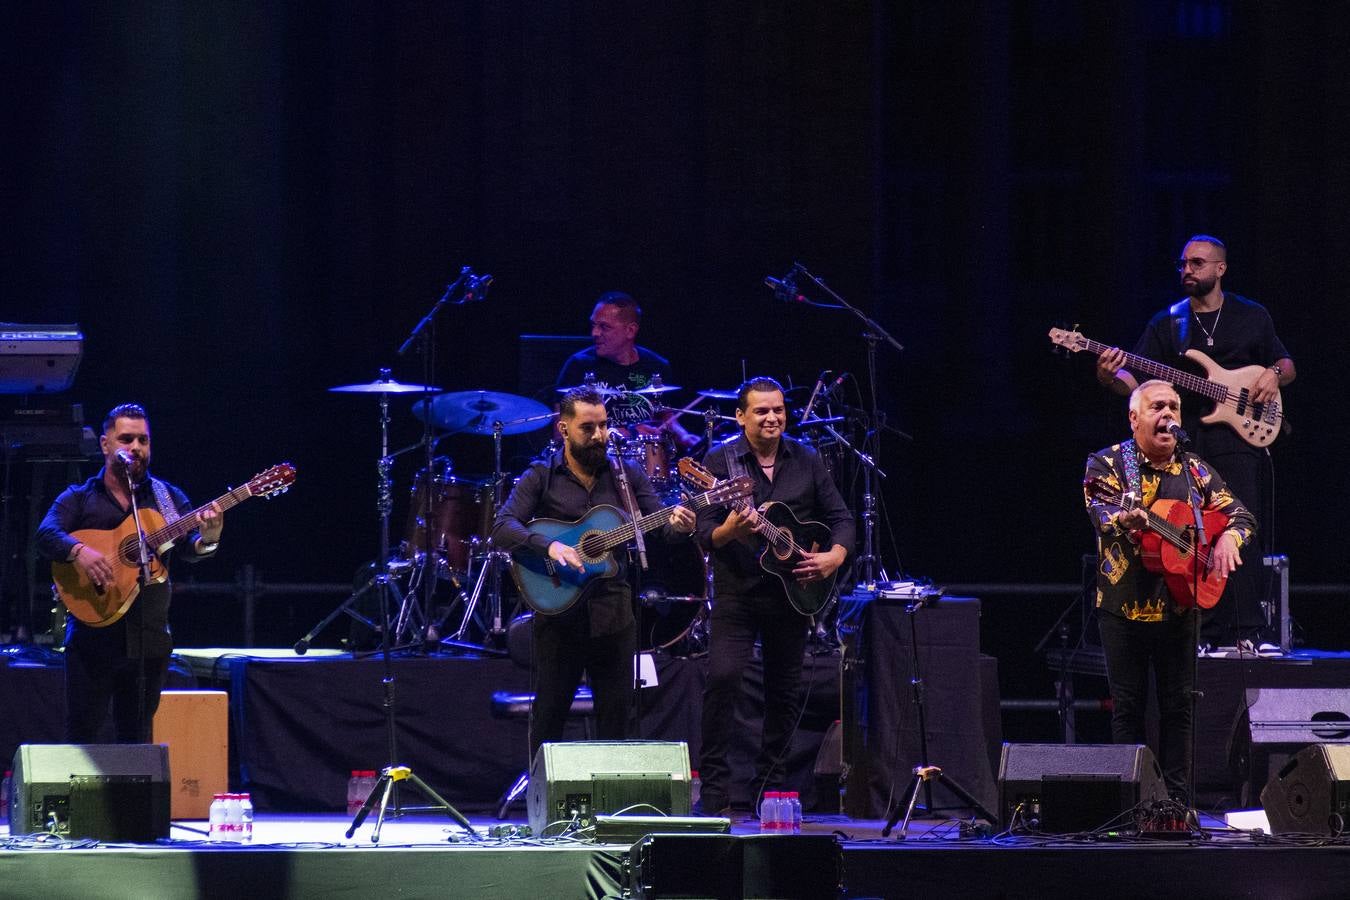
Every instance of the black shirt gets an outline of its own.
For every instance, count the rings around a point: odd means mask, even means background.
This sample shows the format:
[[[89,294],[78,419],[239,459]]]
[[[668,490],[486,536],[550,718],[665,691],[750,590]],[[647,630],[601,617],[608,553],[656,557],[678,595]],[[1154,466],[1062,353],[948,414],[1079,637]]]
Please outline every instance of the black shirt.
[[[104,482],[104,469],[82,484],[70,486],[56,498],[39,527],[36,536],[37,549],[47,559],[66,562],[77,542],[70,532],[88,529],[109,530],[117,528],[131,514],[108,491]],[[69,644],[78,632],[98,632],[101,641],[110,644],[124,638],[126,655],[131,657],[168,655],[173,650],[168,620],[171,591],[167,583],[144,588],[124,617],[109,627],[94,629],[67,615],[66,639]],[[148,478],[135,489],[136,505],[142,509],[159,509],[153,488]],[[204,558],[193,549],[199,535],[195,529],[174,546],[189,563]],[[172,485],[165,483],[179,515],[191,512],[193,508],[184,492]]]
[[[743,434],[709,451],[704,460],[705,467],[720,480],[732,477],[729,456],[740,459],[740,468],[754,479],[754,502],[756,506],[770,500],[784,503],[799,519],[819,521],[830,529],[832,544],[839,544],[851,553],[855,538],[855,521],[817,451],[788,436],[781,437],[774,465],[775,478],[771,481],[765,477],[747,440]],[[781,590],[778,579],[764,572],[758,561],[760,548],[749,546],[741,541],[732,541],[720,548],[712,548],[712,532],[730,514],[726,506],[699,510],[697,532],[701,544],[711,551],[714,567],[714,589],[717,597],[760,590],[771,584],[773,590]]]
[[[567,465],[564,451],[560,449],[544,459],[533,463],[520,478],[496,518],[492,532],[494,544],[505,551],[523,547],[546,558],[551,539],[529,532],[525,526],[536,518],[551,518],[569,522],[579,520],[597,505],[607,504],[623,512],[626,508],[610,466],[598,473],[593,487],[588,491]],[[620,568],[617,577],[596,579],[587,586],[583,602],[558,615],[590,615],[590,634],[597,637],[633,627],[633,618],[623,553],[615,552]],[[645,473],[630,461],[624,461],[625,470],[640,512],[648,514],[661,509],[662,505]],[[684,539],[666,525],[660,539],[672,540]],[[652,540],[653,531],[645,539]]]

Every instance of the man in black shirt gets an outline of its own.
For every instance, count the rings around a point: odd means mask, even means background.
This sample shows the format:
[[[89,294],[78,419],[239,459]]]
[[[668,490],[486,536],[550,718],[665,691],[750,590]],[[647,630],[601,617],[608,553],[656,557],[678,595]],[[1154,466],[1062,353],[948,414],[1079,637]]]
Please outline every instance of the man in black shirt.
[[[702,784],[700,808],[712,815],[729,807],[732,788],[727,757],[735,724],[734,713],[744,674],[758,636],[761,641],[765,700],[763,731],[755,784],[748,787],[752,805],[758,792],[781,783],[783,764],[798,715],[802,666],[809,620],[793,610],[778,579],[764,571],[759,562],[761,519],[754,510],[715,508],[698,512],[699,542],[713,554],[714,587],[708,679],[704,693],[699,767]],[[773,378],[760,377],[744,382],[738,393],[736,417],[743,434],[709,451],[703,463],[719,480],[748,473],[755,483],[754,502],[781,501],[800,521],[819,520],[831,531],[828,549],[805,553],[791,574],[805,582],[827,579],[845,562],[854,542],[854,520],[816,450],[782,434],[787,422],[783,389]]]
[[[597,738],[621,739],[627,736],[634,681],[633,658],[637,647],[630,591],[622,564],[616,578],[599,578],[588,585],[582,599],[561,614],[533,616],[534,690],[530,735],[530,759],[543,741],[560,741],[573,698],[584,672],[593,692]],[[585,568],[575,548],[528,531],[527,524],[538,517],[575,522],[600,503],[626,510],[611,458],[607,455],[608,427],[604,401],[594,389],[581,387],[569,392],[562,401],[559,427],[563,448],[527,468],[498,514],[491,537],[498,548],[533,553],[578,570]],[[631,462],[622,463],[636,503],[643,515],[662,507],[645,474]],[[674,507],[663,539],[684,540],[694,531],[695,516],[688,508]]]
[[[117,742],[148,743],[172,648],[168,617],[172,585],[167,580],[143,586],[124,617],[109,626],[93,628],[68,614],[65,639],[66,739],[73,743],[96,743],[111,704]],[[127,479],[134,483],[137,509],[156,509],[169,521],[193,510],[184,492],[147,474],[151,456],[150,430],[144,408],[126,403],[109,411],[99,443],[106,463],[100,472],[82,484],[71,486],[56,498],[37,531],[37,548],[48,559],[69,562],[98,589],[108,584],[113,576],[113,562],[71,534],[88,529],[115,530],[131,514],[132,498]],[[200,530],[191,532],[177,545],[178,554],[192,563],[215,553],[223,527],[223,514],[215,503],[200,515]]]
[[[590,321],[594,346],[577,352],[564,363],[556,382],[559,389],[584,385],[591,376],[595,384],[605,385],[621,393],[607,405],[611,424],[624,426],[631,435],[668,433],[679,447],[688,448],[697,442],[697,437],[690,434],[666,411],[657,411],[661,404],[661,394],[645,395],[635,393],[642,389],[669,383],[671,378],[670,364],[665,358],[635,343],[641,322],[641,309],[633,297],[623,292],[611,291],[601,296],[594,307]]]
[[[1226,247],[1217,237],[1197,234],[1187,242],[1176,265],[1186,297],[1152,317],[1135,347],[1135,355],[1200,374],[1194,363],[1182,354],[1191,347],[1201,351],[1225,368],[1264,367],[1250,386],[1250,396],[1254,403],[1265,403],[1296,377],[1294,362],[1276,334],[1271,316],[1261,304],[1221,288],[1227,270]],[[1264,520],[1269,518],[1265,475],[1270,464],[1267,450],[1249,445],[1227,423],[1199,423],[1206,401],[1194,394],[1182,392],[1183,407],[1192,426],[1196,452],[1221,473],[1229,488]],[[1202,644],[1235,646],[1242,638],[1256,638],[1265,623],[1262,611],[1261,547],[1255,542],[1243,548],[1245,566],[1230,580],[1222,601],[1204,616]],[[1114,348],[1098,357],[1097,372],[1099,382],[1121,396],[1129,395],[1139,383],[1124,367],[1124,353]]]

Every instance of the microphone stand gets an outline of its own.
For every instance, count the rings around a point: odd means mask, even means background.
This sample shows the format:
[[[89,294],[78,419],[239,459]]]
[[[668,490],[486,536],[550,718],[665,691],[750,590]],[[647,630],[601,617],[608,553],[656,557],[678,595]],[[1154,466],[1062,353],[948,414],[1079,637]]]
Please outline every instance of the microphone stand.
[[[864,545],[862,554],[857,559],[860,583],[867,585],[876,584],[878,574],[882,581],[889,580],[875,552],[876,506],[872,483],[873,474],[883,480],[888,477],[871,456],[854,447],[837,431],[830,424],[820,424],[832,437],[853,454],[863,467],[864,478],[862,519],[864,524],[863,531]],[[812,425],[810,421],[801,425]]]
[[[865,557],[860,585],[865,591],[873,589],[877,580],[888,580],[884,569],[871,551],[876,545],[876,532],[877,523],[876,496],[872,489],[871,474],[874,469],[883,479],[885,477],[877,462],[881,457],[881,431],[885,428],[879,406],[877,383],[877,346],[883,340],[899,353],[906,348],[876,321],[854,306],[799,262],[794,262],[793,271],[801,274],[836,301],[837,307],[823,307],[845,309],[863,323],[862,337],[865,341],[870,400],[869,418],[875,427],[866,434],[866,440],[871,442],[870,454],[862,454],[850,446],[847,448],[864,461],[863,513]],[[834,429],[828,429],[837,439],[842,440]],[[909,435],[896,431],[908,440]]]
[[[146,590],[151,583],[150,562],[147,539],[140,519],[140,513],[135,493],[136,485],[133,481],[131,466],[123,461],[122,465],[128,489],[133,521],[136,529],[140,590]],[[147,733],[146,712],[146,674],[145,632],[144,623],[138,618],[137,627],[139,631],[136,644],[138,651],[137,705],[138,743],[147,742],[151,736]]]
[[[1198,652],[1200,637],[1201,613],[1197,603],[1190,612],[1192,619],[1191,666],[1192,682],[1189,699],[1190,707],[1189,755],[1187,781],[1187,806],[1194,811],[1196,807],[1196,764],[1195,760],[1196,744],[1196,723],[1199,702],[1203,696],[1199,688],[1198,675],[1199,671]],[[1203,502],[1191,463],[1185,452],[1178,447],[1178,453],[1181,457],[1183,470],[1186,476],[1188,499],[1193,515],[1196,529],[1193,545],[1192,597],[1198,597],[1198,585],[1200,578],[1200,549],[1208,546],[1203,519]]]

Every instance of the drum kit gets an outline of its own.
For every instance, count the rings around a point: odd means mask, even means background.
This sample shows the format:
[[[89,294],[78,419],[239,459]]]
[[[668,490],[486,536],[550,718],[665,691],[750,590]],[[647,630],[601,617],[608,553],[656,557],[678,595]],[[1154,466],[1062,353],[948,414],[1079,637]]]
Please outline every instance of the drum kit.
[[[448,649],[502,651],[510,621],[519,608],[509,576],[509,554],[494,547],[489,534],[513,478],[503,470],[502,437],[529,434],[550,426],[558,414],[539,401],[507,393],[479,390],[444,393],[432,386],[397,382],[383,369],[375,381],[330,388],[331,392],[375,395],[380,401],[382,434],[379,501],[385,574],[381,576],[378,564],[368,570],[368,581],[296,646],[307,645],[314,635],[344,611],[373,634],[382,626],[353,610],[353,602],[383,576],[396,610],[390,621],[391,639],[400,646],[439,644]],[[663,384],[658,375],[649,386],[631,392],[588,383],[605,397],[619,454],[645,472],[664,504],[677,502],[681,487],[677,469],[680,458],[728,436],[736,420],[716,407],[736,399],[735,391],[705,390],[684,409],[668,409],[661,397],[680,388]],[[706,650],[706,621],[711,595],[711,573],[706,556],[692,543],[647,542],[648,569],[635,571],[640,649],[692,654]],[[410,412],[437,433],[431,447],[454,434],[487,437],[493,440],[494,472],[481,476],[459,474],[450,455],[432,455],[411,478],[403,536],[396,546],[388,539],[389,519],[393,511],[393,460],[403,453],[423,448],[421,443],[389,453],[387,434],[391,396],[421,394]],[[704,438],[687,448],[675,438],[669,423],[682,415],[696,416],[704,422]],[[547,443],[541,455],[557,450],[557,438]]]

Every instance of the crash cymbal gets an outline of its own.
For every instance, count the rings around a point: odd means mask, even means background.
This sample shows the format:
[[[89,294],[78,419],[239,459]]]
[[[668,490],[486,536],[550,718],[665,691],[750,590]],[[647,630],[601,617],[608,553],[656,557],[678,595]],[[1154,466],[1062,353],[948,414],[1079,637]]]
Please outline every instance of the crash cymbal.
[[[603,396],[610,396],[619,393],[623,393],[622,389],[611,387],[605,383],[594,383],[555,388],[556,393],[561,394],[565,394],[573,390],[580,388],[589,388],[599,393]]]
[[[466,391],[442,394],[432,399],[430,421],[438,428],[454,433],[493,435],[495,422],[503,422],[502,433],[506,435],[525,433],[545,426],[551,418],[549,409],[543,404],[527,398],[511,394],[485,391]],[[413,412],[420,420],[425,418],[425,400],[413,404]]]
[[[707,389],[698,392],[698,396],[712,399],[729,400],[734,400],[738,399],[738,392],[734,391],[711,389]]]
[[[680,386],[667,385],[658,381],[643,388],[636,389],[633,393],[648,395],[657,395],[672,391],[681,390]]]
[[[402,383],[390,378],[373,380],[371,383],[346,385],[330,388],[328,392],[355,393],[398,393],[437,392],[441,390],[439,387]]]

